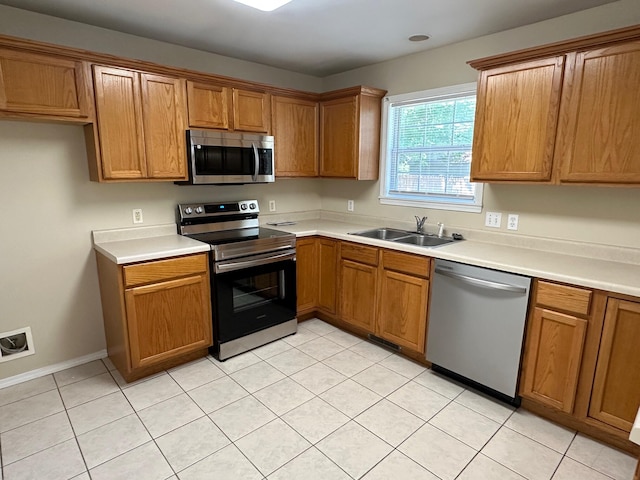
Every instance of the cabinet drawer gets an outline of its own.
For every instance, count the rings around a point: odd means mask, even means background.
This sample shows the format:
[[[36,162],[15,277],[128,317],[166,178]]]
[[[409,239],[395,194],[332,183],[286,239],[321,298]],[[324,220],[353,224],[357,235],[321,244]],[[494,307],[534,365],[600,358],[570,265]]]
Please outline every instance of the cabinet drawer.
[[[538,281],[536,304],[553,308],[580,315],[588,315],[590,306],[592,291],[580,288],[563,285],[554,284],[543,281]]]
[[[418,255],[414,255],[410,254],[387,250],[383,250],[382,259],[384,269],[388,270],[392,270],[408,274],[425,278],[429,278],[430,258]]]
[[[347,259],[374,266],[378,266],[378,249],[374,247],[370,247],[362,245],[343,242],[341,246],[341,259]]]
[[[123,273],[125,288],[148,283],[156,282],[188,275],[207,271],[207,254],[189,256],[142,263],[123,267]]]

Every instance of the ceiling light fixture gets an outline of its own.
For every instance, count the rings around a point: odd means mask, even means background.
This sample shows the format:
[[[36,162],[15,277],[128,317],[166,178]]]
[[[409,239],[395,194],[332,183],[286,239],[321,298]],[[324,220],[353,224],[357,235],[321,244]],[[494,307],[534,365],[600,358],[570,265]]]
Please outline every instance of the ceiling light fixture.
[[[413,42],[419,42],[428,40],[430,37],[429,35],[421,34],[417,34],[415,35],[411,35],[408,39]]]
[[[272,11],[290,2],[292,0],[233,0],[235,1],[254,8],[264,11]]]

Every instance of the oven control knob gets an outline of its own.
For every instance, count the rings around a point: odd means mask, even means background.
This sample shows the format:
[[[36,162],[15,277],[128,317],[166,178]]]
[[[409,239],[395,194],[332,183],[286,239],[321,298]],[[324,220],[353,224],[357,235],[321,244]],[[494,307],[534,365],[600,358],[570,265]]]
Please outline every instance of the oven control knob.
[[[195,208],[195,213],[198,214],[204,213],[203,212],[203,208],[200,206],[199,206]]]
[[[249,206],[250,209],[253,210],[256,208],[256,204],[254,203],[250,203]]]
[[[190,207],[188,207],[184,209],[184,213],[188,215],[190,215],[193,211],[194,210]]]
[[[246,210],[247,208],[247,204],[244,204],[244,203],[240,205],[241,210]]]

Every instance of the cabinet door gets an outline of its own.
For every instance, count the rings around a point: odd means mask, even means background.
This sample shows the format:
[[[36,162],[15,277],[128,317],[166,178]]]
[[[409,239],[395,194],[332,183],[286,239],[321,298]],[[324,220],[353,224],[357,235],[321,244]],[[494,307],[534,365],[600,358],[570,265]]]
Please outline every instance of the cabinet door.
[[[551,177],[564,62],[564,55],[554,58],[539,60],[482,71],[479,78],[471,173],[472,181],[494,180],[549,181]]]
[[[205,84],[187,81],[189,127],[220,129],[229,130],[229,105],[231,96],[231,92],[229,88],[215,85]]]
[[[297,240],[296,245],[297,305],[298,315],[315,310],[317,304],[318,292],[318,241],[314,237]]]
[[[103,174],[104,179],[138,179],[147,177],[147,170],[144,147],[145,143],[143,131],[140,92],[140,81],[138,73],[123,69],[112,68],[103,66],[93,66],[100,150]]]
[[[187,174],[185,136],[186,126],[185,115],[186,117],[185,80],[150,74],[141,74],[142,104],[142,121],[144,129],[145,153],[147,164],[147,174],[149,178],[166,179],[187,179]]]
[[[400,345],[421,353],[425,353],[425,341],[427,314],[428,280],[401,273],[383,269],[381,275],[378,320],[376,333],[383,338]]]
[[[233,91],[233,112],[234,130],[263,133],[268,133],[270,130],[270,105],[269,94],[261,92],[243,90],[234,88]]]
[[[320,176],[335,177],[355,178],[357,174],[356,168],[358,156],[359,95],[353,95],[347,97],[321,102],[320,107],[321,148],[320,153]]]
[[[524,365],[522,395],[568,413],[572,413],[574,404],[586,330],[587,321],[573,316],[567,315],[536,307],[532,315],[526,345],[526,354],[524,360]]]
[[[276,176],[299,177],[312,177],[318,175],[318,103],[310,101],[278,96],[272,96],[272,132],[275,142],[275,162]]]
[[[377,267],[372,266],[346,260],[341,260],[341,264],[340,268],[341,302],[340,315],[342,320],[356,326],[371,332],[375,332],[375,315],[376,299],[377,277]]]
[[[563,100],[563,113],[558,135],[559,140],[558,159],[562,161],[560,181],[570,182],[640,183],[640,116],[638,112],[640,99],[640,41],[577,53],[572,56],[565,82],[565,92]]]
[[[601,342],[597,362],[591,401],[589,411],[590,416],[627,432],[631,430],[640,402],[640,348],[638,348],[640,336],[640,303],[608,298]]]
[[[82,62],[4,49],[0,49],[0,110],[19,113],[36,114],[76,118],[80,119],[88,116],[89,109],[86,91],[86,84],[88,80],[85,76]]]
[[[337,288],[338,272],[339,250],[340,243],[331,239],[320,238],[318,241],[319,272],[318,289],[318,308],[324,312],[333,315],[337,314]]]
[[[208,275],[204,274],[137,287],[125,290],[125,296],[132,369],[149,366],[189,352],[208,347],[212,344],[212,326],[210,308]]]

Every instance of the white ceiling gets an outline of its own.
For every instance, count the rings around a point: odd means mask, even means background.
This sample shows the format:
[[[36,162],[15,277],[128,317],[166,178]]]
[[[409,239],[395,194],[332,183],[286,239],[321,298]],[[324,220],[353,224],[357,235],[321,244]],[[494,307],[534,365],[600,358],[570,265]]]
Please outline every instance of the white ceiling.
[[[0,0],[3,4],[132,34],[321,77],[428,49],[509,29],[608,3],[615,0],[296,0],[272,12],[263,12],[229,0]],[[419,43],[409,42],[407,38],[413,34],[428,34],[432,39]]]

